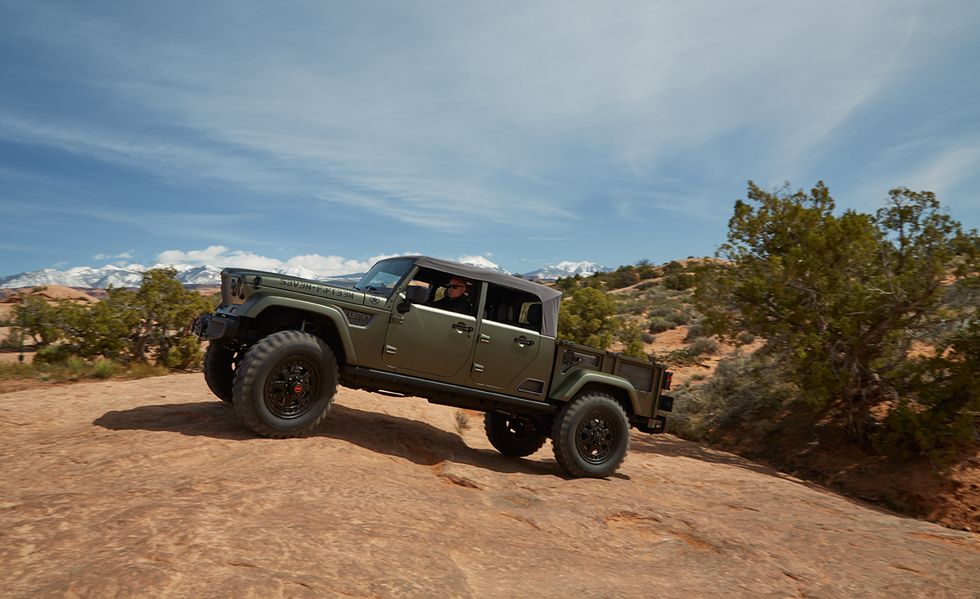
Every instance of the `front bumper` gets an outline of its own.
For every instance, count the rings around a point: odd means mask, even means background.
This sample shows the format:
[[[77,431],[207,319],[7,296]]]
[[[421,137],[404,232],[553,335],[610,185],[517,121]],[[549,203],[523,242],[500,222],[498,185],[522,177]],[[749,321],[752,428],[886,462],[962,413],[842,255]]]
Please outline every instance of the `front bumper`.
[[[191,329],[193,333],[202,339],[212,341],[226,339],[233,339],[237,337],[239,330],[240,322],[238,317],[228,315],[209,313],[203,313],[192,321]]]

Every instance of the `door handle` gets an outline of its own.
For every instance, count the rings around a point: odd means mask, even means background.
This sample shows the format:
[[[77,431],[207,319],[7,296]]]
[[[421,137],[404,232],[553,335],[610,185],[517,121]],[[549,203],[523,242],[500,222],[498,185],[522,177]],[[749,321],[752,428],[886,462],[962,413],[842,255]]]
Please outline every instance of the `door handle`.
[[[521,335],[513,340],[520,346],[525,347],[533,345],[534,341],[525,337],[525,336]]]
[[[474,326],[469,326],[462,322],[459,322],[452,325],[452,329],[453,328],[460,332],[471,332],[474,330]]]

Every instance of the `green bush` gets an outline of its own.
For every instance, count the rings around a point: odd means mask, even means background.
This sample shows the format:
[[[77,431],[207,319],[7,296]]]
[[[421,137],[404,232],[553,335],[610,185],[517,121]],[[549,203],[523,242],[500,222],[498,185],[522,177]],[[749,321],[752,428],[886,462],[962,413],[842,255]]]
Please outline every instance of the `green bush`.
[[[40,365],[65,364],[71,355],[70,346],[58,344],[60,345],[49,345],[41,348],[34,354],[33,361],[35,364]]]
[[[647,311],[648,316],[653,317],[658,317],[665,318],[670,315],[675,313],[675,309],[668,305],[661,305],[656,306]]]
[[[85,375],[88,369],[88,365],[85,360],[77,356],[69,356],[64,365],[67,369],[70,376],[74,378],[79,378]]]
[[[680,291],[690,289],[695,286],[695,278],[693,274],[689,273],[673,273],[664,277],[663,285],[668,289]]]
[[[705,337],[707,333],[704,329],[704,327],[697,323],[690,326],[685,337],[685,342],[689,342]]]
[[[618,321],[615,317],[616,300],[597,288],[587,287],[577,291],[569,301],[562,302],[560,307],[559,332],[560,337],[569,341],[603,349],[609,346],[618,327]]]
[[[115,375],[119,369],[119,365],[117,363],[110,360],[102,359],[98,359],[93,365],[91,370],[93,377],[101,379],[108,379]]]
[[[688,350],[692,356],[709,355],[713,355],[717,353],[719,349],[719,343],[714,339],[705,337],[701,337],[696,339],[688,345]]]
[[[702,384],[679,386],[672,394],[675,398],[675,408],[671,422],[672,431],[685,438],[696,440],[713,439],[722,435],[727,431],[754,428],[763,435],[773,427],[772,418],[790,404],[796,404],[799,391],[795,385],[786,382],[786,374],[782,371],[779,361],[771,357],[757,355],[750,357],[737,355],[721,361],[713,377]]]
[[[650,319],[648,326],[648,331],[651,333],[660,333],[675,328],[676,325],[665,318],[661,317],[655,317]]]
[[[125,373],[127,376],[138,379],[165,375],[169,373],[169,372],[165,366],[157,364],[156,365],[143,362],[136,362],[128,366]]]
[[[201,354],[197,340],[188,330],[187,324],[200,313],[211,310],[213,300],[184,288],[176,278],[175,269],[151,269],[145,273],[139,290],[109,288],[105,299],[92,305],[64,303],[41,306],[28,305],[32,313],[43,314],[47,322],[57,323],[57,333],[50,333],[38,325],[36,336],[43,339],[63,338],[65,343],[40,359],[48,362],[61,360],[69,354],[88,359],[105,358],[126,364],[155,358],[158,363],[174,368],[185,368],[200,362]]]

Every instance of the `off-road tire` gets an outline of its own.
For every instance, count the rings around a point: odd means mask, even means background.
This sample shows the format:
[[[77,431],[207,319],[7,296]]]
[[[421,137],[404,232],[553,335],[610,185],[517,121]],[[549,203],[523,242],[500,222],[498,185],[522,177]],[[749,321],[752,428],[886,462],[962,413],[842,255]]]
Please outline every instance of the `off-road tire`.
[[[605,477],[613,474],[622,462],[629,448],[629,423],[623,407],[611,396],[602,392],[589,392],[575,398],[563,407],[554,421],[552,439],[555,458],[564,471],[575,477]]]
[[[259,341],[248,350],[235,372],[233,392],[235,410],[245,425],[257,434],[268,437],[282,438],[300,436],[314,429],[327,416],[336,392],[338,369],[335,353],[322,340],[305,332],[290,330],[271,334]]]
[[[233,403],[234,368],[234,364],[236,356],[235,352],[216,342],[211,342],[206,351],[203,364],[204,377],[207,385],[214,395],[225,402]]]
[[[534,453],[543,446],[550,433],[549,423],[526,416],[516,416],[494,412],[486,412],[484,418],[484,426],[487,437],[491,444],[502,454],[507,456],[524,457]]]

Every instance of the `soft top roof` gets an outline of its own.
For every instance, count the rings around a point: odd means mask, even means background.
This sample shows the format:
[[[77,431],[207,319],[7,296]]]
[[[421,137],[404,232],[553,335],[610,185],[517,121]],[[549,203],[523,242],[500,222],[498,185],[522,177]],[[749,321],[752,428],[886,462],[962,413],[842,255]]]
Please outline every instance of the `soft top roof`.
[[[562,293],[549,287],[507,274],[483,268],[448,260],[439,259],[426,256],[401,256],[389,260],[406,259],[413,259],[418,266],[438,270],[469,279],[484,281],[513,289],[524,291],[538,297],[542,304],[542,333],[551,337],[557,337],[557,330],[558,314]]]

